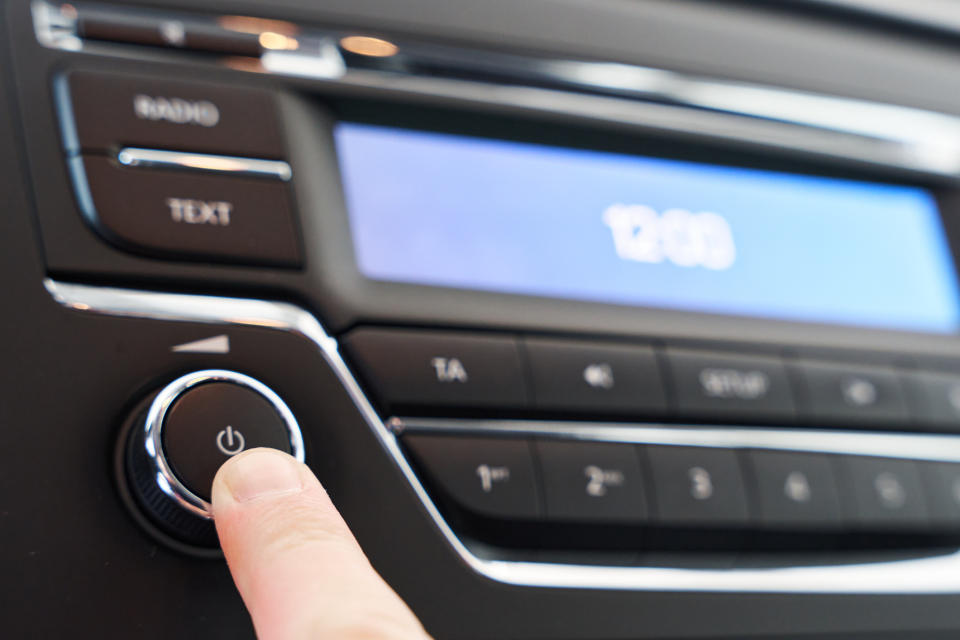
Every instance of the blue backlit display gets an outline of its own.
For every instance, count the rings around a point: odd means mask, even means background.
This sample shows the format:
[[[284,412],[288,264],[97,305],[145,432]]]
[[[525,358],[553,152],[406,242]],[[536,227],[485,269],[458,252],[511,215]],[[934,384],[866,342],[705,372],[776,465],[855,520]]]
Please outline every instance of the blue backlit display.
[[[370,279],[663,308],[930,332],[955,332],[960,326],[960,301],[955,270],[933,195],[923,188],[819,177],[415,131],[341,122],[335,132],[358,267]]]

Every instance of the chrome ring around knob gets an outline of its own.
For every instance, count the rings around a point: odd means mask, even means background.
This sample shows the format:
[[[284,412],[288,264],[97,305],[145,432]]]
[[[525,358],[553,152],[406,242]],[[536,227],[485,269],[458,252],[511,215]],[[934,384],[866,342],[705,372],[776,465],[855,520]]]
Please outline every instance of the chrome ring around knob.
[[[229,370],[219,369],[210,369],[192,372],[177,378],[162,389],[155,397],[150,405],[145,419],[143,444],[147,455],[156,471],[155,479],[160,490],[184,509],[204,519],[212,520],[212,511],[210,503],[189,489],[174,473],[166,456],[162,439],[164,422],[171,407],[185,392],[200,385],[213,382],[228,382],[253,390],[269,402],[281,418],[288,432],[292,457],[303,463],[305,458],[302,435],[298,424],[291,410],[273,390],[252,377]]]

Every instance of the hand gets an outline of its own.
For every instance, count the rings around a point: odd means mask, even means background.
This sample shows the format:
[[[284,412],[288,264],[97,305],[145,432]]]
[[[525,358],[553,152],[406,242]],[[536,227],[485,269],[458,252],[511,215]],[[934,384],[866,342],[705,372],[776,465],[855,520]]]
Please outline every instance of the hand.
[[[386,640],[430,640],[413,613],[374,570],[318,480],[307,467],[285,454],[271,449],[252,449],[231,458],[217,473],[211,490],[214,519],[224,554],[237,587],[247,607],[260,640]]]

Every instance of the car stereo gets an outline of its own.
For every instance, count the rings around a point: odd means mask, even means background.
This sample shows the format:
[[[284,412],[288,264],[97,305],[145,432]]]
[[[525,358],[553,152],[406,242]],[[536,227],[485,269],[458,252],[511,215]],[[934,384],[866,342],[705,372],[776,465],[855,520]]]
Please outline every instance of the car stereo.
[[[204,428],[179,427],[176,446],[159,434],[193,385],[225,385],[277,422],[280,442],[316,468],[335,499],[363,480],[364,465],[387,464],[404,497],[395,509],[430,529],[431,546],[471,580],[517,591],[587,590],[601,594],[790,594],[798,598],[960,594],[960,291],[955,250],[960,240],[960,117],[929,108],[609,60],[455,44],[395,33],[234,16],[38,0],[29,9],[36,41],[60,62],[46,79],[24,81],[24,91],[50,105],[48,120],[26,119],[25,135],[39,147],[57,149],[56,188],[37,190],[36,207],[47,260],[46,290],[58,304],[81,315],[215,328],[170,346],[152,378],[139,380],[116,425],[113,478],[122,503],[147,534],[186,558],[217,556],[203,485],[174,460]],[[296,353],[322,362],[322,385],[311,400],[300,370],[272,361],[269,346],[239,357],[235,330],[296,340]],[[196,446],[205,473],[243,446],[256,428],[232,421]],[[357,435],[319,419],[328,395],[342,399],[367,448],[347,447]]]

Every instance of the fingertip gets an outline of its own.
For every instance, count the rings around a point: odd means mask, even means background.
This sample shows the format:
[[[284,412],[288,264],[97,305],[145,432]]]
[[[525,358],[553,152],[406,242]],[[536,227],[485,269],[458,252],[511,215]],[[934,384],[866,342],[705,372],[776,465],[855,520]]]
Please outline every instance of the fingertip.
[[[214,502],[227,500],[232,502],[243,503],[259,499],[302,491],[305,485],[302,464],[291,456],[275,449],[263,448],[255,448],[241,453],[228,459],[218,471],[215,477],[211,494]]]

